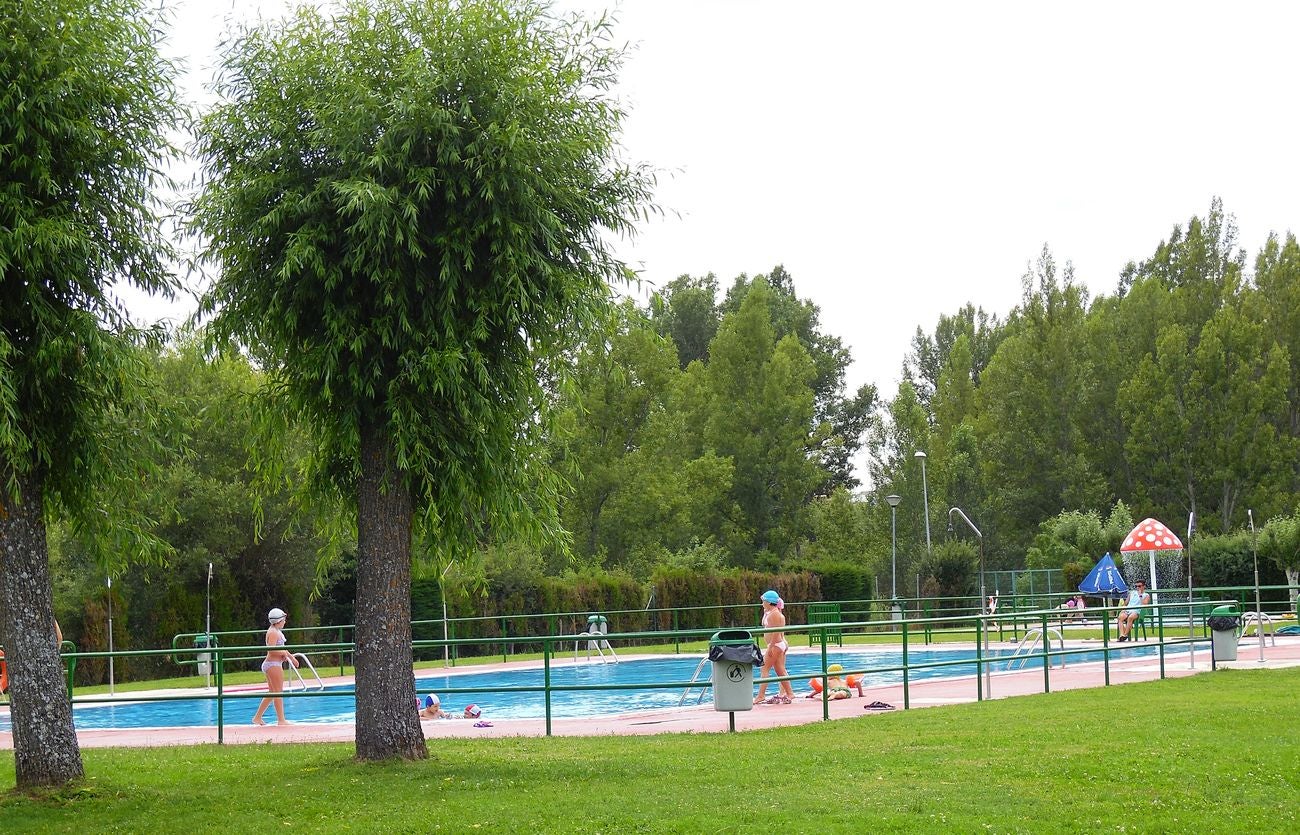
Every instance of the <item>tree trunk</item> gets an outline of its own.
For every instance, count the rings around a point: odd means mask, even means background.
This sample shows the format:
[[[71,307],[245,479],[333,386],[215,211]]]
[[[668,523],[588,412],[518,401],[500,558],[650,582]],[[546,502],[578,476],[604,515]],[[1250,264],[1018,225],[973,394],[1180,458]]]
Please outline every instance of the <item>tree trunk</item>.
[[[17,788],[64,784],[83,777],[83,767],[66,683],[56,642],[41,482],[38,476],[18,475],[18,500],[0,494],[0,634],[10,681],[11,720],[16,768]],[[0,484],[7,483],[8,468],[0,465]]]
[[[404,484],[396,465],[391,435],[383,423],[363,416],[360,426],[361,475],[358,494],[358,556],[356,598],[356,754],[360,760],[425,759],[427,750],[417,711],[413,671],[411,617],[411,542],[412,502],[408,486]]]

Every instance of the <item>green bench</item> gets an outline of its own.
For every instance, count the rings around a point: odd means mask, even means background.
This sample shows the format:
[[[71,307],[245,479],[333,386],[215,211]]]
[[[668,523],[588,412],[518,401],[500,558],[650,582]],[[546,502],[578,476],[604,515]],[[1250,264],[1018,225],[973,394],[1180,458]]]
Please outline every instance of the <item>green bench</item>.
[[[828,624],[842,624],[842,616],[840,604],[836,603],[809,603],[807,609],[808,626],[813,627]],[[843,647],[843,630],[839,626],[825,630],[828,641],[832,640],[839,646]],[[808,631],[809,647],[813,646],[819,639],[822,630],[811,629]]]

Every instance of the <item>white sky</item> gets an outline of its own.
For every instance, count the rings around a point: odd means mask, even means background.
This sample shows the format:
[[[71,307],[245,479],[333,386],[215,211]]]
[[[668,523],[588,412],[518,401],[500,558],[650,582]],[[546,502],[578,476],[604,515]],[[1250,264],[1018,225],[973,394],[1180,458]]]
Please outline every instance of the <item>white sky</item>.
[[[1295,105],[1300,4],[1169,2],[796,2],[784,0],[622,0],[615,36],[636,46],[624,70],[621,94],[631,111],[624,138],[629,157],[665,170],[656,199],[668,212],[618,250],[650,282],[660,286],[678,275],[715,273],[724,288],[741,271],[753,275],[784,263],[800,295],[820,305],[824,330],[842,338],[855,357],[849,384],[876,383],[885,397],[893,396],[911,336],[969,301],[1003,317],[1019,300],[1020,278],[1046,242],[1061,266],[1068,260],[1094,294],[1112,292],[1123,264],[1149,256],[1175,225],[1207,212],[1212,196],[1222,197],[1251,260],[1269,233],[1300,229],[1300,167],[1295,164],[1300,112]],[[288,0],[162,0],[176,15],[175,47],[197,74],[185,87],[197,97],[212,67],[223,19],[279,13]],[[600,11],[615,3],[565,0],[557,7]],[[143,318],[161,315],[157,304],[136,305]]]

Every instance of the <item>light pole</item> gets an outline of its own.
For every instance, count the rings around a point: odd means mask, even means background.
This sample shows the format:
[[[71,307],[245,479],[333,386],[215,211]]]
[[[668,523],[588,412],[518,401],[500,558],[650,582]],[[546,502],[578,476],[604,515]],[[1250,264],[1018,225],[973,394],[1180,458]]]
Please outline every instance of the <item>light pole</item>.
[[[951,507],[948,513],[948,531],[951,535],[954,531],[952,518],[954,513],[960,516],[963,520],[979,539],[979,583],[980,611],[983,612],[986,602],[984,550],[982,533],[959,507]],[[991,695],[991,674],[989,665],[985,663],[985,696]],[[983,629],[985,657],[989,654],[989,631],[986,624]]]
[[[113,654],[112,606],[111,575],[107,575],[107,612],[108,626],[107,645],[109,656],[108,663],[110,695],[114,695],[114,659]]]
[[[442,613],[444,637],[444,667],[449,667],[448,620],[448,615],[445,592],[445,578],[448,572],[454,563],[454,560],[449,560],[447,564],[440,573],[438,579],[442,609]]]
[[[921,461],[923,484],[923,511],[925,518],[925,526],[927,550],[927,554],[931,553],[931,543],[930,524],[928,512],[928,487],[926,477],[926,467],[925,465],[927,456],[924,451],[917,450],[913,456]]]
[[[214,656],[211,652],[213,642],[211,632],[210,588],[213,575],[213,563],[210,562],[207,574],[206,595],[206,609],[204,645],[210,650],[206,657],[207,662],[204,666],[205,682],[205,688],[211,688],[211,677],[212,663]]]
[[[894,494],[889,494],[885,498],[891,509],[891,548],[892,552],[891,567],[891,600],[897,600],[896,573],[896,561],[897,556],[896,541],[896,509],[901,501],[901,496]]]
[[[1195,514],[1193,510],[1189,514],[1187,533],[1186,552],[1188,584],[1188,622],[1189,636],[1194,635],[1193,596],[1192,563],[1192,540],[1195,529]],[[1195,669],[1195,641],[1189,641],[1189,668]]]
[[[1257,536],[1253,520],[1253,510],[1248,509],[1248,518],[1252,535],[1252,552],[1254,564],[1254,578],[1256,605],[1256,626],[1258,635],[1259,657],[1259,662],[1264,663],[1264,648],[1265,644],[1263,633],[1264,628],[1263,615],[1260,599],[1260,586],[1258,570],[1257,543]]]

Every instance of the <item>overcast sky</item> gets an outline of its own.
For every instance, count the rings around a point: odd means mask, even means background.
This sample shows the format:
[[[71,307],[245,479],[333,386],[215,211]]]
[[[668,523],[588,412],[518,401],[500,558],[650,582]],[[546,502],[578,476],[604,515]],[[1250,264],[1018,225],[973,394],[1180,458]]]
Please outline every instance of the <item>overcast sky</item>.
[[[624,138],[629,157],[664,170],[656,199],[667,211],[618,250],[654,286],[683,274],[716,274],[722,284],[784,264],[800,293],[821,307],[823,330],[841,337],[852,352],[851,386],[871,382],[892,397],[911,335],[968,302],[1004,317],[1019,300],[1021,277],[1045,244],[1096,294],[1112,292],[1124,263],[1149,256],[1174,226],[1206,212],[1215,195],[1236,218],[1250,261],[1269,233],[1300,229],[1299,108],[1295,107],[1300,3],[828,2],[776,0],[625,0],[621,4],[566,0],[558,8],[617,9],[616,39],[633,45],[619,93],[631,111]],[[278,13],[291,3],[280,0],[163,0],[176,17],[173,47],[194,70],[185,87],[196,97],[209,76],[223,21]],[[161,308],[141,304],[146,319]]]

